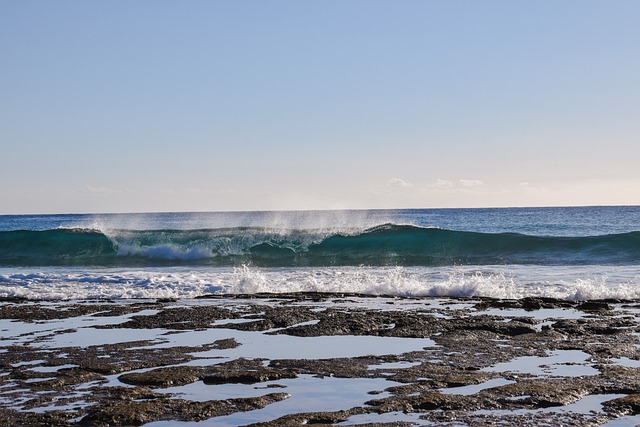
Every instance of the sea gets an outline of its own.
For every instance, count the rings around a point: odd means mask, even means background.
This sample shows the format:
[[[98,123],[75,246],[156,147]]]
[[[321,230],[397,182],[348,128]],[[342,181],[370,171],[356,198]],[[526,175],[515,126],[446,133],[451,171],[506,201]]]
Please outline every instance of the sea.
[[[505,298],[545,297],[575,300],[640,299],[640,206],[607,207],[552,207],[530,208],[364,210],[176,213],[27,215],[0,215],[0,297],[42,300],[132,299],[147,298],[192,298],[213,295],[301,292],[355,293],[369,295],[432,297],[482,297]]]

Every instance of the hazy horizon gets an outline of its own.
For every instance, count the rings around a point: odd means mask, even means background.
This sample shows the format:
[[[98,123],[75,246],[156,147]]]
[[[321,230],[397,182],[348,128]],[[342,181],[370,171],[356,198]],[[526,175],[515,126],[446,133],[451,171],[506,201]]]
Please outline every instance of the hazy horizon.
[[[21,213],[0,213],[0,216],[20,216],[39,215],[46,216],[69,215],[141,215],[168,214],[172,213],[179,214],[213,214],[256,213],[263,212],[267,213],[308,212],[327,212],[354,211],[358,212],[373,211],[393,211],[448,210],[477,210],[540,209],[586,208],[611,208],[640,207],[640,204],[632,205],[580,205],[528,206],[490,206],[468,207],[411,207],[389,208],[347,208],[313,209],[281,209],[245,210],[223,210],[201,211],[112,211],[99,212],[97,211],[89,212],[43,212]]]

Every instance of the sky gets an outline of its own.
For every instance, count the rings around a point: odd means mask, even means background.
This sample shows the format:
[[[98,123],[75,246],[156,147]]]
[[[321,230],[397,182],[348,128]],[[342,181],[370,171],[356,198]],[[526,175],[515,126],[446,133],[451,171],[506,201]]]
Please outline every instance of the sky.
[[[245,1],[151,0],[69,1],[3,0],[0,9],[0,214],[252,210],[543,206],[640,204],[640,2],[633,0],[600,1],[578,0],[519,2],[508,0],[409,0]]]

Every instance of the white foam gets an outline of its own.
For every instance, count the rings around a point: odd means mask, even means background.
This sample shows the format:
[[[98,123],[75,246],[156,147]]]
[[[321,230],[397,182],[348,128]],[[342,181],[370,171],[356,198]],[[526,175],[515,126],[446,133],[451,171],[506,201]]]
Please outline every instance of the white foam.
[[[22,297],[32,299],[62,299],[193,298],[208,294],[312,292],[359,293],[373,295],[448,297],[464,297],[477,296],[499,298],[548,297],[573,300],[589,300],[611,298],[640,299],[640,267],[592,266],[488,266],[440,267],[336,267],[314,268],[245,268],[217,267],[165,267],[138,269],[122,269],[55,267],[40,269],[24,267],[0,269],[0,297]],[[199,250],[195,249],[191,252],[173,255],[187,257],[200,256]]]

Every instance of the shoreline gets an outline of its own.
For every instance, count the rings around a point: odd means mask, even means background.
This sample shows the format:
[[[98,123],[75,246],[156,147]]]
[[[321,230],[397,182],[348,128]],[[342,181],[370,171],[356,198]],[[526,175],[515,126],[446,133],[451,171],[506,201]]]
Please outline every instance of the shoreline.
[[[451,425],[456,422],[473,426],[494,423],[507,426],[548,422],[567,425],[613,425],[617,421],[640,422],[640,322],[640,300],[573,301],[531,297],[515,300],[480,297],[408,297],[317,293],[210,295],[192,299],[48,301],[0,298],[0,415],[9,425],[88,426],[125,425],[167,426],[176,420],[199,426],[228,425],[290,426],[317,423],[328,425]]]

